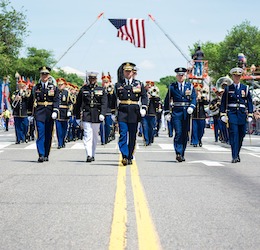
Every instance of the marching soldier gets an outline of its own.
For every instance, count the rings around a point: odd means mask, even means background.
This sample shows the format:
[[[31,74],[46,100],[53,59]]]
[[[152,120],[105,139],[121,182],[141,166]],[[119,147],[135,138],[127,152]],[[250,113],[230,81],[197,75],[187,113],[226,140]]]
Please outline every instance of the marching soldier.
[[[57,109],[55,107],[54,111],[56,111],[58,115],[56,119],[56,130],[58,142],[58,147],[56,148],[60,149],[65,147],[65,138],[67,133],[68,125],[68,121],[69,117],[73,114],[71,112],[73,107],[72,106],[72,102],[71,100],[69,90],[65,89],[67,84],[66,80],[63,78],[57,78],[56,81],[58,86],[59,92],[58,97],[59,101],[59,105]]]
[[[133,154],[135,146],[138,123],[142,119],[140,118],[145,116],[148,102],[147,94],[145,89],[143,83],[133,77],[136,72],[133,72],[135,65],[132,63],[123,63],[118,70],[118,81],[115,85],[114,93],[112,103],[112,107],[113,119],[114,121],[117,114],[117,118],[119,127],[119,141],[118,143],[120,151],[122,155],[122,163],[124,166],[132,164]],[[139,101],[142,103],[140,108]]]
[[[241,67],[231,68],[230,73],[232,76],[233,83],[225,88],[222,98],[221,103],[220,110],[221,120],[226,123],[229,131],[229,136],[232,153],[232,163],[240,162],[240,157],[239,153],[246,133],[246,124],[247,122],[251,123],[253,118],[253,109],[252,98],[249,89],[249,87],[239,82],[244,71]]]
[[[197,86],[194,85],[196,92],[197,100],[196,98],[197,103],[194,111],[192,115],[192,129],[191,144],[195,147],[199,146],[202,147],[202,138],[204,134],[206,123],[206,116],[205,105],[208,105],[209,103],[207,96],[207,93],[202,88],[202,84],[197,84]]]
[[[38,162],[42,163],[42,162],[50,160],[48,159],[51,147],[52,140],[52,136],[54,121],[57,117],[57,112],[53,110],[58,108],[59,102],[58,94],[59,94],[55,79],[50,75],[51,68],[44,66],[39,68],[40,74],[40,80],[35,86],[33,91],[34,95],[34,105],[35,105],[33,114],[36,122],[37,139],[36,142],[38,154],[39,155]]]
[[[185,82],[185,75],[188,69],[180,67],[175,69],[177,81],[171,84],[167,93],[164,103],[165,103],[164,108],[165,112],[166,120],[170,120],[171,115],[173,120],[175,132],[174,142],[174,146],[176,154],[176,160],[179,162],[185,161],[184,155],[187,144],[188,139],[188,135],[190,123],[190,116],[193,112],[196,106],[196,95],[195,90],[190,82]],[[171,98],[173,101],[173,105],[172,114],[170,114],[170,102]]]
[[[147,113],[142,119],[143,133],[145,142],[145,146],[151,145],[153,143],[155,134],[156,132],[156,115],[160,107],[160,105],[159,88],[155,86],[153,81],[146,81],[146,84],[145,89],[147,90],[148,100],[148,104]]]
[[[27,89],[26,81],[22,80],[18,80],[18,89],[13,93],[12,97],[13,101],[12,103],[14,120],[15,129],[16,137],[16,144],[20,144],[22,142],[27,142],[26,137],[27,135],[29,122],[28,121],[28,110],[32,108],[29,107],[30,101],[31,97],[32,99],[31,91]]]
[[[87,156],[86,162],[90,162],[95,161],[95,155],[98,138],[98,134],[100,125],[100,122],[104,121],[107,109],[107,98],[105,89],[97,84],[97,74],[99,73],[93,72],[88,72],[87,75],[88,79],[87,80],[88,83],[81,88],[77,97],[75,108],[75,112],[77,119],[81,119],[83,130],[84,135],[83,136],[83,141]]]

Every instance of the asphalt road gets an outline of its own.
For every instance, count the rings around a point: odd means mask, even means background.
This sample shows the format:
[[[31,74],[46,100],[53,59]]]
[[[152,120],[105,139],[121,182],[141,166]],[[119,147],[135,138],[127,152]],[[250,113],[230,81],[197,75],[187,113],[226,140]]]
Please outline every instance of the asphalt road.
[[[213,137],[213,130],[207,128],[203,141],[203,146],[195,148],[188,145],[185,157],[187,161],[180,163],[176,162],[172,144],[173,139],[168,137],[166,131],[162,131],[152,146],[143,147],[142,138],[138,137],[134,165],[123,167],[119,161],[120,157],[116,140],[104,146],[98,145],[95,162],[85,163],[86,155],[82,141],[69,142],[64,149],[58,149],[54,139],[49,162],[39,163],[35,142],[31,142],[18,145],[15,144],[14,132],[12,128],[8,132],[0,131],[0,249],[151,249],[260,249],[260,136],[246,136],[242,150],[240,163],[232,164],[230,146],[219,142],[215,143]]]

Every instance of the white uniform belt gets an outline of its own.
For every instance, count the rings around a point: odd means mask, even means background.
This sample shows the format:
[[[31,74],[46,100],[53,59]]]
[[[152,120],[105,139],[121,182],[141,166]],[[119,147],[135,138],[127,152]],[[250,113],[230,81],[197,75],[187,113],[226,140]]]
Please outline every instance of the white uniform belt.
[[[228,107],[232,107],[239,108],[240,107],[244,108],[247,107],[243,104],[228,104]]]
[[[188,102],[175,102],[174,101],[173,106],[188,106],[191,104]]]

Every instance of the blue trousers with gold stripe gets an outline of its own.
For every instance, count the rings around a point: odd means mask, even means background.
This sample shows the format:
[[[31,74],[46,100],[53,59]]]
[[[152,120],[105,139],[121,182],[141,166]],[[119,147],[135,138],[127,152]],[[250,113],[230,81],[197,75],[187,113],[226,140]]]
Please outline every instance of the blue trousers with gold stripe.
[[[136,138],[138,123],[134,123],[118,122],[119,128],[119,143],[118,141],[119,148],[123,158],[132,159],[133,159],[133,154],[135,147],[136,142]]]
[[[54,121],[51,119],[49,120],[44,121],[46,122],[36,121],[37,137],[36,143],[37,149],[39,156],[47,157],[49,156],[52,140],[52,136]]]

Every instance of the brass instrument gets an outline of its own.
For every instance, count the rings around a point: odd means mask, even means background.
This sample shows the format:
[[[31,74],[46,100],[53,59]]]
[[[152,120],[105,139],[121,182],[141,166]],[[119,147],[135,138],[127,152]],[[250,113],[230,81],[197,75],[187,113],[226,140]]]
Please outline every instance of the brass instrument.
[[[29,90],[23,90],[21,88],[17,94],[12,96],[13,101],[14,100],[12,104],[12,107],[15,108],[16,108],[18,104],[22,101],[22,98],[28,97],[26,98],[30,97],[31,93],[31,91]]]
[[[107,93],[112,94],[113,94],[114,87],[112,83],[111,83],[106,87]]]
[[[226,77],[221,77],[217,80],[215,85],[216,87],[216,91],[220,92],[224,90],[226,86],[228,86],[232,84],[232,79],[228,76],[224,76]]]
[[[159,97],[159,88],[156,86],[151,86],[148,90],[148,94],[152,97]]]

